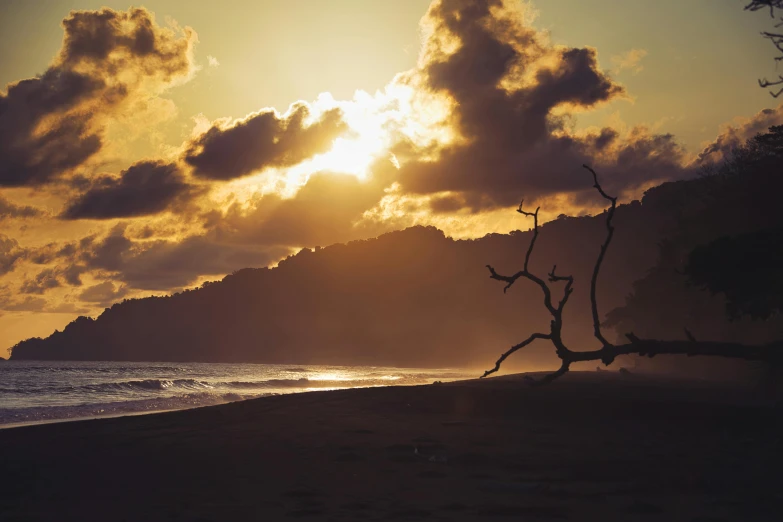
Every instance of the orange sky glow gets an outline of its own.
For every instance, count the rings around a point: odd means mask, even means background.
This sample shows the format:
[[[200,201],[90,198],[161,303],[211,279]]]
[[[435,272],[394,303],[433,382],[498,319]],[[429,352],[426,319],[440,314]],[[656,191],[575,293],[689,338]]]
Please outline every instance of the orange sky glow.
[[[512,210],[523,196],[549,220],[562,213],[578,215],[600,211],[601,205],[577,171],[586,162],[601,170],[607,188],[627,202],[659,183],[696,175],[703,164],[720,159],[727,146],[783,120],[783,109],[755,80],[773,71],[772,48],[757,34],[771,23],[763,13],[743,13],[742,3],[676,2],[584,2],[530,3],[513,1],[417,0],[395,3],[358,0],[227,2],[220,9],[171,0],[150,1],[141,9],[114,2],[58,1],[42,3],[9,2],[0,19],[0,192],[0,353],[25,337],[48,335],[80,315],[95,316],[120,299],[181,292],[245,267],[271,266],[299,249],[365,238],[419,224],[436,226],[455,238],[475,237],[527,227]]]

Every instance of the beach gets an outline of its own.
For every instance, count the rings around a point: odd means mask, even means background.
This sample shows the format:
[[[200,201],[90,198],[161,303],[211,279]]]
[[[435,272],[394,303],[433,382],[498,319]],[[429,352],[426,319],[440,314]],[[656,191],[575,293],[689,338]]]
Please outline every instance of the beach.
[[[700,522],[780,520],[780,470],[783,463],[781,408],[749,386],[666,380],[644,376],[605,372],[569,374],[548,386],[530,388],[520,376],[417,386],[384,387],[275,396],[195,409],[139,416],[39,425],[0,430],[0,521],[174,521],[317,520],[655,520]]]

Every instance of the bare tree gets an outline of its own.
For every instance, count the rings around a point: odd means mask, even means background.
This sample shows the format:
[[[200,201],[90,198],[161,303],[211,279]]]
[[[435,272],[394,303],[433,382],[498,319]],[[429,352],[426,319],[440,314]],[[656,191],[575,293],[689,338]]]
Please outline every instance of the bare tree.
[[[482,378],[498,371],[503,362],[511,355],[538,340],[548,340],[554,345],[555,351],[561,362],[560,369],[539,379],[535,384],[548,383],[568,372],[573,363],[589,361],[599,361],[608,366],[620,355],[636,355],[652,357],[657,355],[718,356],[779,364],[783,362],[783,340],[765,345],[745,345],[737,343],[713,342],[700,342],[686,329],[684,333],[687,339],[667,341],[652,339],[640,339],[632,331],[626,334],[629,343],[616,345],[609,342],[602,333],[596,295],[596,288],[601,266],[614,234],[613,220],[616,208],[617,198],[609,196],[599,184],[597,174],[591,167],[583,165],[592,175],[595,188],[603,198],[610,202],[606,215],[606,236],[597,258],[591,279],[590,296],[594,335],[602,345],[601,349],[586,351],[573,351],[565,345],[562,338],[562,313],[573,290],[574,276],[556,274],[556,264],[547,276],[548,282],[529,271],[529,263],[539,234],[538,217],[539,207],[533,212],[524,211],[522,200],[516,212],[533,219],[533,235],[524,260],[523,269],[509,276],[499,274],[492,266],[487,265],[491,279],[505,282],[504,293],[519,279],[528,279],[542,290],[544,305],[552,316],[549,333],[534,333],[502,354],[493,367],[483,374]],[[564,283],[562,296],[558,302],[553,301],[553,292],[548,283]]]
[[[775,9],[779,10],[783,9],[783,0],[753,0],[745,6],[745,10],[752,11],[756,11],[765,9],[769,10],[770,16],[774,18],[776,14]],[[762,31],[762,36],[770,40],[780,53],[775,59],[777,63],[783,61],[783,32]],[[779,75],[779,79],[775,81],[770,81],[765,78],[759,80],[759,85],[763,88],[774,86],[783,85],[783,75]],[[776,98],[783,93],[783,86],[777,92],[770,90],[770,94]],[[780,22],[775,26],[776,28],[783,27],[783,17],[781,17]]]

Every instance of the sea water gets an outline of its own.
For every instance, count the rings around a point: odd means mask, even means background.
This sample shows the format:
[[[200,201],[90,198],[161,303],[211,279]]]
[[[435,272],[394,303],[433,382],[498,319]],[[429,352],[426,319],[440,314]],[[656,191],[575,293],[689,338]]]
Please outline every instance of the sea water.
[[[464,371],[448,369],[410,369],[374,367],[200,363],[10,361],[0,363],[0,427],[14,425],[184,409],[225,403],[268,395],[377,386],[429,384],[436,380],[445,381],[477,377]]]

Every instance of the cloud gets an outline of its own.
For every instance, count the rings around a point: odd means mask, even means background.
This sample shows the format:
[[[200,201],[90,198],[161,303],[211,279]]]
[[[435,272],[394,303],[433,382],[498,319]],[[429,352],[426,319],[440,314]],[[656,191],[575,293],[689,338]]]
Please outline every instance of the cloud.
[[[403,141],[393,150],[402,165],[397,177],[405,194],[438,195],[432,204],[437,211],[454,211],[466,204],[474,212],[517,204],[521,196],[531,199],[558,194],[587,192],[591,187],[579,170],[583,162],[599,166],[605,186],[617,193],[631,192],[649,183],[683,175],[681,164],[685,153],[671,136],[653,135],[640,127],[624,137],[612,129],[577,134],[569,128],[569,115],[626,97],[625,89],[599,68],[596,49],[550,45],[542,34],[526,24],[517,4],[511,2],[444,0],[434,2],[423,21],[427,36],[419,68],[402,80],[451,99],[451,124],[462,138],[423,156],[419,145]]]
[[[56,270],[50,268],[39,272],[34,279],[25,280],[22,284],[20,289],[21,293],[28,294],[44,294],[47,290],[61,286]]]
[[[157,161],[142,161],[131,166],[118,177],[104,177],[89,181],[89,189],[69,203],[61,216],[65,219],[106,219],[143,216],[159,213],[174,205],[182,205],[192,198],[198,191],[194,186],[186,182],[176,164]]]
[[[44,298],[28,295],[21,297],[11,292],[8,286],[0,286],[0,310],[10,312],[56,313],[77,314],[85,314],[90,311],[86,308],[77,306],[73,303],[64,301],[57,304],[51,303]]]
[[[44,214],[44,212],[32,206],[19,206],[9,201],[0,195],[0,221],[7,219],[27,218],[38,217]]]
[[[60,265],[42,270],[33,279],[25,279],[20,286],[20,292],[24,294],[34,294],[41,295],[52,289],[59,288],[66,285],[73,286],[82,286],[81,276],[88,271],[87,267],[77,264],[69,264],[64,266]]]
[[[213,57],[215,56],[208,55],[207,58],[209,67],[213,67],[214,68],[219,66],[220,64],[217,58]]]
[[[263,267],[275,262],[292,252],[291,248],[263,245],[238,243],[222,237],[220,231],[214,230],[204,234],[194,234],[175,240],[134,240],[127,235],[125,225],[119,224],[103,237],[89,236],[78,241],[60,245],[48,245],[39,253],[41,260],[51,264],[56,262],[69,268],[70,272],[59,272],[58,277],[73,285],[81,274],[90,273],[93,278],[124,283],[131,290],[173,290],[191,285],[204,275],[221,276],[246,267]],[[65,276],[71,277],[69,282]]]
[[[134,101],[160,92],[175,82],[187,79],[193,72],[192,48],[197,36],[190,28],[175,30],[158,26],[150,12],[142,8],[120,11],[104,8],[96,11],[74,11],[63,21],[64,37],[62,46],[57,56],[45,72],[39,76],[10,84],[5,94],[0,94],[0,186],[21,186],[42,184],[83,164],[98,153],[103,145],[103,134],[107,118],[117,114]]]
[[[275,111],[267,109],[250,115],[241,120],[230,122],[223,120],[216,122],[207,130],[189,144],[184,160],[193,167],[194,176],[215,180],[228,180],[241,177],[266,168],[292,166],[316,154],[327,151],[336,137],[347,131],[340,109],[327,110],[317,121],[306,123],[310,115],[310,108],[301,102],[292,105],[287,113],[280,115]]]
[[[643,66],[641,64],[642,59],[647,56],[648,52],[643,49],[632,49],[619,55],[612,56],[611,60],[615,71],[619,73],[624,70],[630,70],[633,74],[637,74],[643,70]]]
[[[704,147],[697,160],[697,164],[707,164],[721,161],[730,155],[733,150],[741,146],[749,139],[757,134],[767,132],[770,127],[783,124],[783,102],[774,109],[765,109],[750,118],[738,119],[732,124],[726,124],[715,140]]]
[[[110,281],[105,281],[89,287],[79,294],[79,299],[84,302],[98,304],[102,306],[107,306],[114,302],[118,301],[128,294],[128,287],[121,285],[116,288],[114,284]]]
[[[29,252],[25,249],[21,248],[16,240],[0,233],[0,275],[3,275],[13,270],[17,261],[24,258]]]

